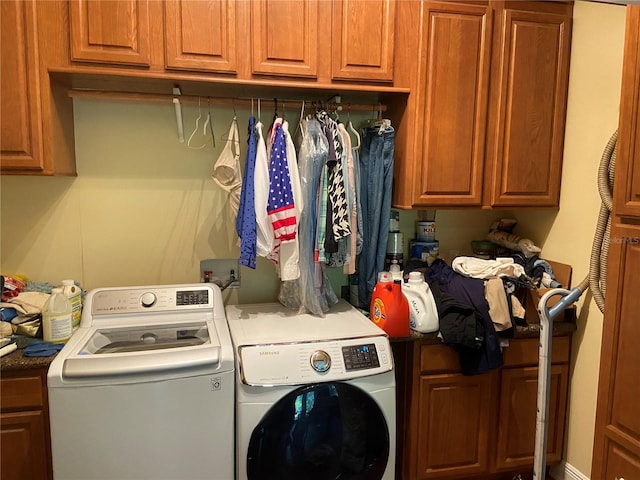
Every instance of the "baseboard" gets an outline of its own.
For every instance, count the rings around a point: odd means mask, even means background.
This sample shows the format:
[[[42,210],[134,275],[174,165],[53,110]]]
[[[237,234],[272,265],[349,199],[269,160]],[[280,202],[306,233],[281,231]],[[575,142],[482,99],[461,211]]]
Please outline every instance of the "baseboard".
[[[588,476],[585,475],[577,469],[571,465],[565,462],[562,463],[551,468],[550,471],[551,474],[555,480],[590,480]]]

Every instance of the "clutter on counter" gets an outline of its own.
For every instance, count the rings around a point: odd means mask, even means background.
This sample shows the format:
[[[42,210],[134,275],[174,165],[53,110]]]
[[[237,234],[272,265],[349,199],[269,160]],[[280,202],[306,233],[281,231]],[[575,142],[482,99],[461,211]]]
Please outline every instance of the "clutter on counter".
[[[74,280],[63,280],[60,285],[32,281],[21,275],[1,275],[2,303],[0,303],[0,357],[2,357],[2,368],[7,368],[15,362],[21,363],[19,368],[28,368],[38,363],[24,360],[31,357],[50,357],[62,348],[64,344],[79,325],[82,308],[83,289]],[[52,305],[53,292],[57,293],[56,308],[48,315],[48,305]]]

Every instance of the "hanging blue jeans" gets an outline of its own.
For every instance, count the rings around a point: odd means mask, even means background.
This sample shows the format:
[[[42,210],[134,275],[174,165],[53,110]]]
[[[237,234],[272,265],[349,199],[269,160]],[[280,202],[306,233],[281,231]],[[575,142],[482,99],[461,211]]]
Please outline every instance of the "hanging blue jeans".
[[[360,160],[360,196],[363,219],[363,245],[358,261],[359,295],[361,307],[369,308],[372,292],[377,280],[378,272],[383,271],[389,230],[394,159],[394,150],[395,132],[392,126],[387,126],[381,133],[378,127],[366,128],[363,133]]]

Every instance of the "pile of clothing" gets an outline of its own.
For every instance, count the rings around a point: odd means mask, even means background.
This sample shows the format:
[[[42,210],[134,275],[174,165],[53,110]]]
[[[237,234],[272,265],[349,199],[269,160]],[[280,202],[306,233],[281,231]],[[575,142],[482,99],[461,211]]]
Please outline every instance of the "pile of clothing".
[[[517,297],[519,288],[532,288],[533,284],[522,265],[515,262],[513,258],[499,258],[495,260],[485,260],[472,257],[456,257],[450,266],[440,258],[427,267],[413,268],[423,272],[425,279],[433,293],[439,318],[439,335],[444,343],[453,347],[459,353],[462,373],[467,375],[482,373],[502,366],[502,357],[500,339],[513,337],[515,324],[526,324],[524,317],[524,309]]]

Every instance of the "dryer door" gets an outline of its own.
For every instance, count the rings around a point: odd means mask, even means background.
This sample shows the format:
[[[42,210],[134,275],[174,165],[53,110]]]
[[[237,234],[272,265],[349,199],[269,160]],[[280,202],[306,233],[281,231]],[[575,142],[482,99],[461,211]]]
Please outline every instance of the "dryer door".
[[[249,480],[326,480],[331,479],[378,480],[383,477],[389,455],[389,431],[383,414],[375,400],[360,388],[346,383],[332,382],[304,386],[293,391],[278,401],[267,413],[252,433],[247,454],[247,472]]]

